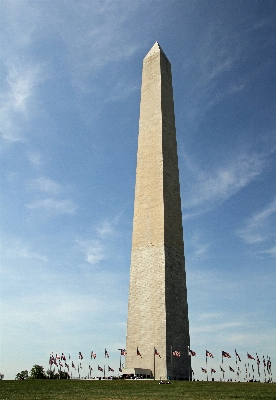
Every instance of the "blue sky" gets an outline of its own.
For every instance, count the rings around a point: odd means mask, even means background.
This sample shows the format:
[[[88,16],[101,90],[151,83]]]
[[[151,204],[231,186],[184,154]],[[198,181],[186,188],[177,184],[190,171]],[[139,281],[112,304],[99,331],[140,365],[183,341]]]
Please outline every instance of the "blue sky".
[[[205,349],[215,356],[207,365],[219,369],[221,350],[229,351],[233,358],[224,363],[235,367],[234,350],[239,352],[243,374],[247,353],[270,356],[275,380],[276,298],[275,294],[276,226],[276,159],[275,118],[276,112],[275,1],[237,1],[50,1],[2,0],[1,5],[1,203],[1,371],[7,379],[14,379],[16,373],[37,363],[46,368],[50,352],[70,354],[76,363],[79,350],[84,354],[83,366],[88,366],[92,349],[98,355],[92,366],[108,364],[118,372],[119,354],[117,349],[125,346],[128,292],[142,61],[157,40],[172,64],[184,232],[191,345],[198,354],[192,360],[196,378],[205,380],[200,367],[205,365]],[[104,348],[111,354],[108,361],[104,359]]]

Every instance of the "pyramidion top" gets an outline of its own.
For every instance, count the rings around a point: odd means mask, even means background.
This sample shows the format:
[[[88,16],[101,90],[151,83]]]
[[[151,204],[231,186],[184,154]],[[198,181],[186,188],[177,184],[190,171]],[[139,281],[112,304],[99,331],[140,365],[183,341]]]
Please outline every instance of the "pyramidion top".
[[[153,55],[154,54],[159,53],[161,51],[163,53],[164,53],[158,42],[156,41],[155,43],[147,54],[145,58],[147,58]]]

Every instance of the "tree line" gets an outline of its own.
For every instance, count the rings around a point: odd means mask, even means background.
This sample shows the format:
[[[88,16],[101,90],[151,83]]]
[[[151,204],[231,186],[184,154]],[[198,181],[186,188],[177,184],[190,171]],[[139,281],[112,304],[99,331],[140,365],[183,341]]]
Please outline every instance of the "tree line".
[[[35,364],[32,368],[30,372],[30,373],[26,370],[20,371],[22,372],[17,373],[15,378],[16,380],[37,379],[70,379],[69,373],[61,370],[61,369],[56,372],[54,370],[48,369],[45,373],[44,368],[45,367]]]

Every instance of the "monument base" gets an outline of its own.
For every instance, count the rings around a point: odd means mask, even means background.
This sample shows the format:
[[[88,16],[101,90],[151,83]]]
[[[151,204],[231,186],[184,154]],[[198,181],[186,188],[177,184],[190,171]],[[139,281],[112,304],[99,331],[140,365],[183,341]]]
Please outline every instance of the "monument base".
[[[122,375],[123,377],[133,379],[133,378],[146,379],[152,379],[153,377],[152,371],[150,369],[136,368],[123,368],[122,373]]]

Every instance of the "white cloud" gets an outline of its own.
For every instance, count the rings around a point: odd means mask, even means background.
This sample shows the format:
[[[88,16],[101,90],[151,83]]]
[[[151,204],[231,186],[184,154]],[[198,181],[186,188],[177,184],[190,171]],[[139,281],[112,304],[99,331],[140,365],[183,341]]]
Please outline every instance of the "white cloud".
[[[33,246],[29,243],[20,239],[16,238],[14,239],[5,239],[5,241],[2,252],[2,257],[8,258],[19,259],[37,260],[45,262],[47,261],[47,257],[41,254],[34,250],[33,251]],[[2,244],[4,241],[4,239],[2,234]]]
[[[41,153],[37,151],[30,151],[32,152],[28,152],[26,156],[27,156],[27,158],[32,165],[38,168],[43,164],[43,159]]]
[[[60,193],[61,189],[61,185],[58,183],[49,178],[42,176],[40,176],[40,177],[33,180],[29,183],[29,187],[46,193],[56,194]]]
[[[193,254],[196,258],[200,258],[201,259],[206,257],[210,248],[211,244],[209,243],[205,243],[203,244],[199,235],[200,234],[195,234],[189,241],[189,245],[191,245],[193,249]]]
[[[105,249],[102,243],[98,240],[83,240],[81,241],[77,241],[77,243],[80,247],[82,251],[85,255],[85,258],[88,263],[92,265],[96,265],[107,257],[105,253]]]
[[[74,203],[74,202],[68,199],[64,200],[56,200],[52,198],[46,198],[48,199],[39,200],[34,202],[27,205],[27,208],[31,210],[38,210],[44,212],[42,213],[46,212],[48,215],[63,214],[75,214],[76,212],[77,207]]]
[[[271,203],[266,206],[263,210],[255,214],[250,218],[245,221],[244,227],[237,232],[238,236],[242,238],[246,243],[251,244],[259,243],[264,242],[271,238],[273,236],[275,236],[275,233],[273,225],[273,216],[276,212],[276,197]],[[275,247],[267,251],[272,255],[276,254],[275,253]]]
[[[271,248],[266,250],[267,251],[265,251],[259,253],[264,253],[270,255],[274,257],[276,257],[276,244],[275,246]]]
[[[217,202],[226,200],[247,185],[262,173],[264,168],[267,164],[267,159],[270,154],[256,154],[258,153],[248,154],[244,153],[235,157],[235,155],[223,165],[219,167],[214,171],[206,171],[200,170],[198,166],[196,166],[187,158],[186,158],[188,165],[193,177],[193,181],[192,186],[188,194],[190,193],[190,197],[184,204],[184,208],[192,208],[205,207],[204,211],[208,210],[211,205]]]
[[[97,232],[100,237],[113,234],[114,232],[114,227],[109,221],[105,220],[106,221],[101,222],[97,228],[96,229]]]
[[[221,102],[226,98],[244,90],[258,77],[263,75],[266,71],[267,66],[263,62],[261,67],[257,61],[253,66],[250,61],[255,55],[251,54],[256,50],[256,45],[260,48],[264,46],[264,42],[257,43],[262,40],[262,36],[256,33],[254,36],[241,26],[239,30],[219,29],[212,25],[198,41],[197,45],[184,65],[185,74],[191,78],[186,87],[184,92],[190,91],[189,96],[187,101],[183,110],[192,124],[197,124],[206,113],[215,105]],[[260,26],[252,24],[249,29],[258,31]],[[266,20],[263,26],[272,26],[272,21]],[[271,38],[267,37],[265,45],[270,42]],[[254,37],[254,43],[252,43],[252,37]],[[239,68],[239,74],[235,73]]]
[[[19,66],[13,64],[9,66],[6,81],[6,88],[4,88],[1,98],[0,111],[1,122],[2,126],[1,131],[1,136],[3,140],[10,142],[15,142],[24,140],[25,138],[22,132],[21,125],[26,122],[30,115],[30,110],[33,99],[34,101],[35,89],[38,84],[39,84],[41,72],[39,66],[28,66],[23,63]]]
[[[70,3],[67,15],[66,25],[63,21],[64,8],[58,3],[52,4],[51,17],[51,23],[58,37],[60,37],[64,45],[64,56],[67,60],[69,67],[69,72],[74,86],[79,90],[83,92],[94,90],[96,87],[87,84],[87,79],[92,75],[101,71],[108,64],[132,57],[140,46],[140,42],[129,35],[129,22],[139,7],[139,3],[126,1],[116,2],[108,1],[94,2],[92,7],[90,2],[82,1],[84,2]],[[118,98],[121,83],[118,87],[116,86],[112,89],[111,98]],[[123,84],[123,97],[127,96],[133,89]]]
[[[245,44],[241,41],[225,32],[218,34],[213,28],[203,36],[196,49],[184,66],[187,75],[193,77],[191,82],[189,101],[185,106],[185,112],[187,116],[193,123],[197,123],[203,115],[215,105],[221,101],[227,96],[244,89],[246,85],[246,78],[241,81],[234,81],[233,76],[229,76],[229,73],[240,61],[241,54],[244,58],[246,53]]]
[[[99,264],[103,260],[110,258],[112,252],[110,244],[118,234],[115,228],[120,218],[120,214],[115,216],[112,220],[105,219],[99,222],[94,229],[94,237],[90,239],[77,239],[76,242],[77,245],[85,256],[85,260],[91,265],[95,266]]]

